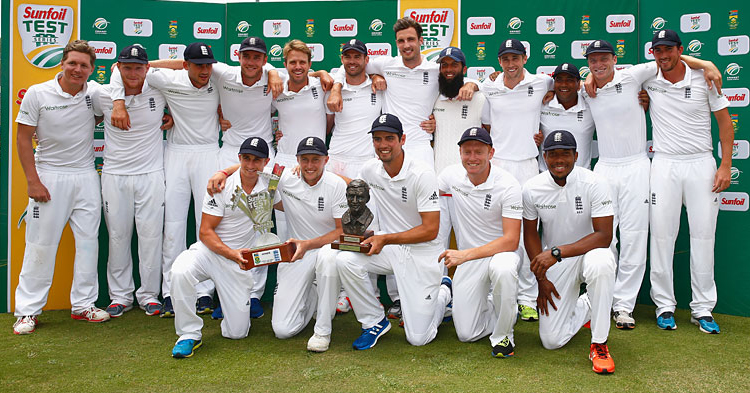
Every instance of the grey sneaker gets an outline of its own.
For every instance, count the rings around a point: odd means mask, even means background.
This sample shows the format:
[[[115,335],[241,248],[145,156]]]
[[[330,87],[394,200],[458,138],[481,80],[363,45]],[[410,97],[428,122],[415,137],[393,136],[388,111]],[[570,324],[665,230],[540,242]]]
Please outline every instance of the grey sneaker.
[[[106,312],[108,313],[110,317],[115,318],[122,316],[124,313],[132,309],[132,305],[128,305],[128,306],[121,304],[117,303],[113,303],[106,308]]]
[[[635,321],[632,315],[632,313],[624,311],[613,311],[613,319],[616,324],[616,328],[621,329],[629,330],[635,328]]]
[[[388,310],[388,315],[387,315],[389,319],[400,319],[402,315],[400,300],[395,300],[391,306]]]
[[[160,303],[156,302],[150,302],[152,303],[147,303],[144,307],[140,307],[145,311],[146,315],[151,316],[158,315],[160,314],[162,310],[162,306]]]

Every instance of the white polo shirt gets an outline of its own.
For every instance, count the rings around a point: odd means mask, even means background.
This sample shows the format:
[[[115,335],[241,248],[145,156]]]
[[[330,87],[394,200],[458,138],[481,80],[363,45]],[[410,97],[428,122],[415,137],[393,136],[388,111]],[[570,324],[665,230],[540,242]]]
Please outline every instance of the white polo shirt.
[[[584,92],[582,94],[591,111],[596,126],[599,155],[601,160],[628,158],[646,154],[646,128],[645,113],[638,100],[638,96],[643,82],[656,75],[657,67],[655,62],[650,62],[633,66],[623,70],[616,70],[612,81],[597,90],[597,95],[594,99]]]
[[[284,82],[284,91],[272,102],[272,111],[278,110],[278,128],[284,135],[278,142],[278,153],[294,156],[300,141],[306,137],[313,136],[326,140],[326,104],[325,93],[322,88],[319,78],[308,76],[308,84],[298,92],[288,90],[288,76],[282,75]]]
[[[481,127],[483,122],[482,114],[487,111],[483,108],[488,105],[485,96],[480,92],[476,92],[473,96],[471,101],[460,101],[440,95],[434,104],[433,113],[436,123],[436,128],[434,136],[435,170],[439,174],[448,166],[461,163],[460,159],[459,148],[457,144],[464,131],[472,127]]]
[[[174,120],[174,127],[167,132],[167,143],[174,145],[199,146],[218,148],[219,132],[219,126],[217,109],[219,104],[219,94],[212,81],[200,88],[194,87],[189,78],[187,70],[175,70],[151,67],[145,77],[151,87],[159,90],[165,97]],[[124,91],[120,74],[115,66],[110,80],[112,100],[124,99]]]
[[[61,71],[52,80],[31,86],[25,94],[15,121],[21,124],[36,127],[37,145],[35,155],[35,162],[38,169],[66,171],[94,168],[94,154],[93,147],[95,120],[91,96],[100,87],[96,82],[90,81],[83,85],[83,89],[74,96],[63,91],[58,81],[62,76]]]
[[[222,139],[224,144],[239,146],[249,137],[261,137],[270,145],[273,140],[273,134],[271,116],[272,95],[268,86],[268,71],[276,69],[269,63],[264,64],[261,78],[251,86],[245,85],[242,80],[241,66],[230,66],[220,62],[214,64],[211,79],[218,90],[224,119],[231,121],[232,127],[223,133]]]
[[[539,130],[540,112],[544,95],[553,88],[553,79],[545,74],[532,74],[524,69],[524,79],[512,89],[505,86],[502,73],[493,81],[488,78],[480,85],[480,89],[485,95],[489,104],[488,108],[489,116],[483,116],[490,119],[491,131],[495,153],[494,157],[502,160],[519,161],[537,157],[539,152],[533,137]]]
[[[434,171],[421,162],[415,161],[405,155],[403,165],[399,173],[392,179],[385,170],[381,161],[374,158],[364,164],[358,177],[367,182],[370,188],[370,195],[377,207],[380,229],[386,233],[397,233],[406,231],[422,224],[420,212],[429,212],[440,211],[437,180]],[[437,238],[427,242],[411,245],[419,247],[438,247],[439,243]]]
[[[214,216],[223,218],[214,230],[223,243],[232,249],[248,248],[252,246],[257,232],[252,229],[253,223],[251,219],[237,206],[231,200],[237,186],[241,184],[240,170],[238,170],[227,178],[225,187],[221,192],[216,193],[212,196],[206,193],[204,197],[202,212]],[[268,183],[263,177],[259,177],[250,195],[262,192],[267,192]],[[272,203],[276,204],[279,200],[277,192]]]
[[[470,181],[465,170],[461,164],[448,166],[439,176],[438,182],[442,197],[452,198],[453,202],[450,212],[458,240],[458,247],[462,250],[481,246],[503,236],[502,219],[507,218],[521,220],[523,209],[520,184],[510,173],[497,166],[491,166],[489,176],[485,182],[476,186]]]
[[[161,128],[166,100],[158,90],[152,88],[144,81],[142,92],[136,95],[129,95],[125,97],[125,104],[130,118],[131,128],[126,131],[112,125],[111,120],[113,106],[110,86],[106,85],[101,88],[92,96],[96,115],[104,117],[104,138],[105,144],[102,173],[120,175],[135,175],[149,173],[163,169],[163,132]]]
[[[368,75],[366,81],[359,85],[349,85],[346,81],[342,81],[342,95],[343,107],[341,112],[331,112],[326,106],[326,114],[335,114],[335,121],[330,142],[329,155],[341,155],[349,157],[375,157],[371,137],[368,133],[373,123],[381,113],[383,102],[383,92],[372,93],[372,82]],[[330,94],[326,94],[326,101]]]
[[[346,183],[338,176],[327,171],[323,171],[323,175],[315,185],[311,186],[300,177],[293,175],[291,170],[287,169],[282,174],[279,184],[278,193],[283,204],[287,219],[290,237],[303,240],[314,239],[335,229],[335,219],[340,219],[348,207],[346,197]]]
[[[420,123],[428,119],[432,111],[435,101],[439,94],[438,87],[439,64],[428,60],[425,56],[421,56],[422,62],[413,69],[404,66],[402,57],[378,57],[370,60],[366,68],[367,74],[378,74],[383,76],[388,84],[385,93],[385,101],[383,105],[383,113],[389,113],[398,117],[402,124],[406,139],[406,145],[421,144],[427,144],[432,140],[432,136],[421,129]]]
[[[729,102],[725,96],[717,92],[715,88],[708,89],[704,76],[703,70],[692,70],[685,64],[686,69],[684,79],[674,84],[664,78],[660,69],[657,76],[645,82],[644,87],[650,95],[650,112],[653,129],[653,151],[671,154],[692,154],[713,151],[711,128],[711,113],[729,107]]]
[[[556,96],[546,105],[541,109],[540,126],[545,139],[552,131],[559,130],[566,130],[572,133],[576,140],[577,146],[578,158],[575,165],[590,169],[592,154],[592,143],[595,126],[593,118],[590,111],[583,98],[579,92],[577,104],[566,110],[559,102]],[[540,171],[547,170],[546,164],[543,157],[539,160]]]
[[[614,215],[610,194],[605,180],[587,169],[576,166],[567,177],[565,186],[561,187],[554,181],[548,170],[528,180],[523,186],[523,218],[530,220],[539,219],[543,227],[542,245],[544,249],[573,243],[593,232],[592,218],[605,217]]]

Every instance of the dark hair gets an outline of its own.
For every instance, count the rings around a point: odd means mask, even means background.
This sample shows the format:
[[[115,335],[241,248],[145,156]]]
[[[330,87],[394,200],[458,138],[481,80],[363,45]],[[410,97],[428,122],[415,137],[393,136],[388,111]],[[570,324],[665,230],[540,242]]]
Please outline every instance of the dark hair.
[[[414,28],[417,34],[418,38],[423,36],[422,35],[423,30],[421,25],[413,19],[409,17],[406,17],[399,19],[394,23],[393,27],[394,33],[410,28]]]

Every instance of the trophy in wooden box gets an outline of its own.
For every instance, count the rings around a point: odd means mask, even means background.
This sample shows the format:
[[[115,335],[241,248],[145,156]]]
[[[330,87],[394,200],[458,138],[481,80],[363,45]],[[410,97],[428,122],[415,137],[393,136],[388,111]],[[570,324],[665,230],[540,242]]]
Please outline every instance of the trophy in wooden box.
[[[338,239],[331,244],[331,248],[346,251],[351,251],[365,253],[369,253],[371,246],[370,244],[360,244],[363,240],[373,235],[373,231],[367,229],[373,220],[374,216],[366,205],[370,198],[369,193],[369,186],[362,180],[356,179],[351,181],[347,187],[346,194],[348,209],[342,216],[342,226],[343,232]]]

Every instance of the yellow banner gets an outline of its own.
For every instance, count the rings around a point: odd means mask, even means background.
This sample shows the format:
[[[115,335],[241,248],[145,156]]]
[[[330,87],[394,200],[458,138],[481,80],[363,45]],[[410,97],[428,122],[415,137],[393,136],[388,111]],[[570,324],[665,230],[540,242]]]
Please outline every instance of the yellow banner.
[[[28,201],[26,179],[17,156],[16,147],[17,125],[15,121],[23,97],[29,86],[52,79],[60,69],[59,65],[62,58],[62,50],[69,41],[78,37],[77,19],[80,6],[76,0],[18,1],[14,0],[9,17],[13,33],[11,43],[10,61],[12,65],[10,80],[11,104],[12,110],[8,111],[8,124],[12,124],[8,147],[11,158],[10,205],[7,224],[10,234],[9,254],[10,276],[10,310],[15,308],[15,292],[22,264],[25,246],[25,224],[22,220]],[[75,253],[72,232],[66,226],[57,254],[54,279],[45,309],[62,309],[70,307],[70,291],[73,274],[73,262]]]
[[[460,0],[400,0],[398,8],[399,10],[399,18],[408,16],[415,20],[423,26],[423,39],[422,54],[426,56],[429,60],[434,60],[442,49],[449,46],[460,47]]]

